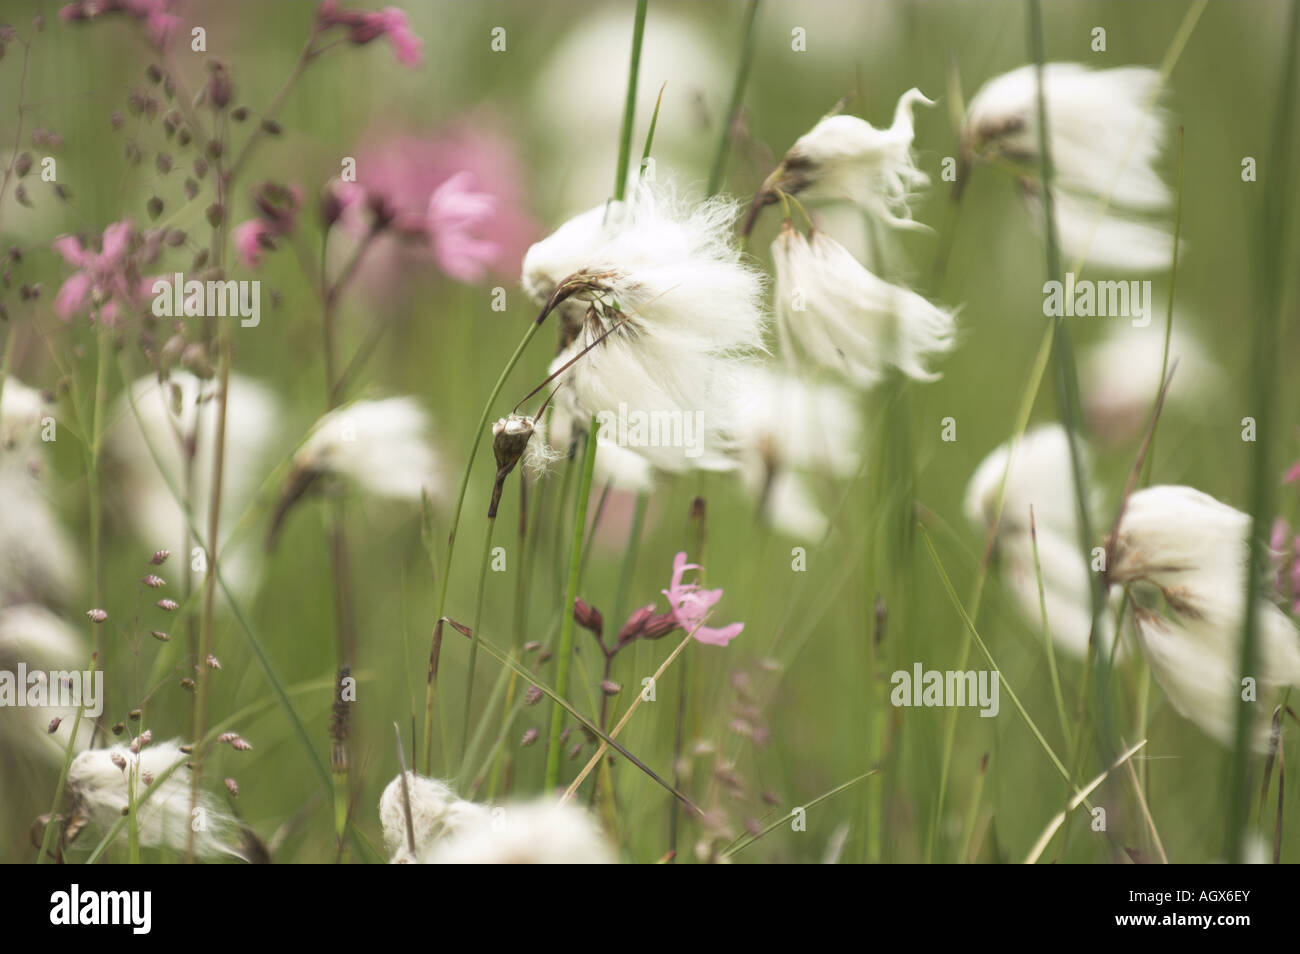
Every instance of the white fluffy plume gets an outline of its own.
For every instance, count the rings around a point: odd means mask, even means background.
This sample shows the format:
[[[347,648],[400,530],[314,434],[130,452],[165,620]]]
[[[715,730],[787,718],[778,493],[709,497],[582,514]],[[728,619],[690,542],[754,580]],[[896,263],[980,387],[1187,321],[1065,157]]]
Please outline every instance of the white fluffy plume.
[[[1076,658],[1084,658],[1088,650],[1092,619],[1089,566],[1081,550],[1067,431],[1057,423],[1026,431],[1017,446],[1003,445],[991,452],[976,470],[967,486],[965,513],[971,524],[988,533],[997,521],[999,496],[1003,500],[995,543],[1005,581],[1023,618],[1035,631],[1041,627],[1045,603],[1048,628],[1055,645]],[[1109,653],[1114,636],[1109,612],[1098,621],[1098,640],[1103,652]],[[1030,519],[1032,505],[1044,599],[1040,602]],[[1115,652],[1123,655],[1123,643]]]
[[[854,395],[837,385],[815,382],[789,371],[767,366],[756,366],[742,376],[736,398],[738,406],[738,441],[741,476],[749,492],[760,502],[764,515],[775,527],[794,538],[816,541],[826,534],[827,520],[815,489],[848,478],[858,470],[863,454],[863,426]]]
[[[630,413],[670,421],[699,422],[702,452],[697,457],[682,446],[638,444],[634,449],[660,468],[677,471],[700,466],[723,466],[721,457],[730,447],[734,425],[727,396],[745,356],[763,350],[762,279],[760,273],[743,262],[730,234],[737,207],[732,202],[717,198],[697,203],[680,198],[670,185],[641,182],[626,201],[603,204],[571,220],[531,248],[524,259],[522,283],[537,302],[560,302],[562,363],[576,359],[559,380],[570,389],[577,415]]]
[[[382,497],[418,501],[423,490],[436,499],[442,486],[441,469],[429,438],[431,425],[428,415],[413,397],[395,397],[379,400],[360,400],[331,411],[317,422],[293,458],[295,471],[320,475],[334,475],[348,480],[365,492]]]
[[[1132,494],[1127,502],[1114,546],[1111,576],[1116,583],[1145,584],[1158,590],[1167,611],[1165,615],[1139,605],[1134,609],[1138,641],[1154,675],[1176,710],[1225,745],[1231,745],[1242,691],[1240,661],[1251,517],[1191,487],[1158,485]],[[1279,690],[1300,684],[1300,636],[1294,623],[1272,603],[1258,596],[1257,671],[1247,674],[1256,681],[1257,701],[1251,741],[1260,752],[1267,749],[1270,715]]]
[[[933,359],[951,350],[956,339],[954,314],[927,301],[922,295],[879,279],[858,262],[841,244],[818,230],[809,239],[787,222],[772,247],[777,279],[776,311],[782,348],[788,357],[801,354],[817,365],[835,371],[861,387],[874,384],[891,367],[916,380],[929,381],[940,376],[928,367]]]
[[[914,87],[899,97],[891,126],[880,130],[861,118],[842,114],[825,117],[792,145],[768,184],[768,188],[813,199],[850,200],[891,226],[907,228],[925,228],[912,219],[908,202],[930,182],[928,176],[916,167],[912,151],[914,135],[913,110],[916,103],[934,104]]]
[[[1043,93],[1048,120],[1056,224],[1062,248],[1069,257],[1121,270],[1146,271],[1168,267],[1174,241],[1159,214],[1168,210],[1172,194],[1155,168],[1165,140],[1167,121],[1155,103],[1161,83],[1157,71],[1134,67],[1094,70],[1072,63],[1048,63],[1043,67]],[[963,131],[963,151],[968,161],[994,157],[1020,167],[1035,226],[1041,225],[1040,184],[1035,181],[1040,161],[1037,69],[1031,64],[991,79],[971,98]]]
[[[405,790],[401,774],[387,785],[380,799],[380,818],[392,863],[459,864],[579,864],[614,863],[614,855],[598,825],[581,809],[547,799],[488,806],[460,799],[446,783],[407,772]],[[407,812],[408,800],[413,837],[408,837]]]
[[[68,772],[68,789],[74,804],[74,813],[105,832],[122,819],[132,785],[138,803],[137,813],[140,844],[147,848],[167,848],[176,852],[186,852],[192,824],[191,803],[190,770],[184,765],[190,757],[181,751],[177,740],[148,744],[137,755],[126,745],[83,751],[74,758]],[[240,826],[212,795],[201,791],[198,807],[202,809],[202,825],[194,828],[193,839],[195,855],[210,859],[227,855],[244,858],[238,847]],[[123,842],[128,836],[124,825],[120,837]],[[151,779],[155,788],[145,799]]]
[[[187,372],[173,371],[164,382],[149,374],[133,382],[130,396],[120,396],[111,413],[106,446],[120,472],[122,502],[138,536],[152,549],[172,549],[186,568],[204,565],[192,562],[184,546],[189,538],[184,513],[175,493],[184,494],[187,483],[194,520],[201,532],[207,532],[219,410],[216,380],[203,380]],[[223,574],[235,589],[245,589],[255,581],[259,564],[255,547],[238,545],[226,550],[239,518],[247,510],[271,462],[282,416],[279,402],[270,389],[249,378],[232,374],[228,386],[221,509]],[[206,570],[192,569],[197,584]],[[186,461],[188,447],[193,447],[193,461]]]

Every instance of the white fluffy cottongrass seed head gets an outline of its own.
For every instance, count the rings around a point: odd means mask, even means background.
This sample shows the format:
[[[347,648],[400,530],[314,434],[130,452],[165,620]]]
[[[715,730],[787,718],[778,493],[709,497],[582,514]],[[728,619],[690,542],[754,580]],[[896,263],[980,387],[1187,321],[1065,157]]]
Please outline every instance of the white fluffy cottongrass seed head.
[[[1161,81],[1156,70],[1134,67],[1094,70],[1072,63],[1050,63],[1043,66],[1043,91],[1052,164],[1056,223],[1062,247],[1070,257],[1123,270],[1144,271],[1168,267],[1174,244],[1166,226],[1147,217],[1168,209],[1172,195],[1156,169],[1166,136],[1167,121],[1156,103]],[[1041,224],[1039,169],[1038,73],[1035,65],[1027,65],[989,80],[970,101],[962,133],[962,153],[968,162],[995,158],[1020,168],[1025,194]]]
[[[198,806],[202,813],[191,815],[191,779],[186,762],[192,757],[182,752],[177,739],[143,746],[137,754],[129,745],[83,751],[73,759],[68,772],[68,789],[74,803],[74,819],[89,822],[105,832],[122,819],[132,787],[135,793],[140,844],[147,848],[166,848],[176,852],[186,852],[192,828],[194,849],[197,857],[212,859],[225,855],[245,858],[239,847],[240,825],[210,793],[200,792]],[[125,841],[128,834],[124,825],[119,839]],[[145,797],[152,783],[153,791]]]
[[[187,487],[196,525],[206,532],[219,419],[218,381],[173,370],[163,382],[152,374],[137,379],[112,407],[105,445],[119,471],[118,485],[124,510],[141,540],[154,549],[166,548],[183,555],[189,536],[184,510],[177,497]],[[282,416],[280,402],[268,387],[243,375],[232,374],[228,382],[221,506],[223,535],[222,544],[223,573],[237,591],[256,581],[258,562],[253,547],[237,546],[233,552],[224,548],[241,515],[248,509],[274,454]],[[205,561],[192,561],[187,554],[183,560],[198,581],[206,571]]]
[[[596,455],[593,476],[598,486],[609,485],[615,490],[633,493],[648,492],[654,486],[654,469],[648,459],[630,448],[620,445],[611,436],[602,436],[598,429]],[[562,384],[557,390],[546,415],[541,419],[541,440],[534,442],[541,448],[533,459],[536,463],[545,465],[566,457],[574,446],[575,436],[588,430],[589,418],[577,421],[580,414],[571,387]],[[567,360],[562,356],[553,362],[550,370],[552,374]]]
[[[1113,582],[1154,586],[1163,600],[1165,615],[1136,602],[1134,615],[1138,642],[1154,675],[1176,710],[1225,745],[1232,745],[1237,709],[1242,697],[1240,654],[1251,527],[1251,517],[1192,487],[1156,485],[1129,496],[1114,543],[1110,576]],[[1255,680],[1258,703],[1251,740],[1259,751],[1267,750],[1269,718],[1277,691],[1300,683],[1300,633],[1293,622],[1268,600],[1259,596],[1257,672],[1245,674]]]
[[[0,454],[32,446],[39,440],[43,419],[50,414],[50,408],[41,392],[26,385],[12,375],[4,375],[0,400]]]
[[[624,441],[661,469],[676,471],[720,464],[719,457],[729,448],[733,426],[726,397],[744,357],[763,350],[762,275],[743,261],[731,235],[736,205],[720,198],[696,202],[679,196],[670,185],[642,181],[625,202],[605,203],[571,220],[531,248],[524,259],[522,282],[528,293],[560,314],[562,363],[573,362],[558,380],[570,388],[577,417],[605,414],[634,421],[643,418],[700,431],[694,447],[682,441]]]
[[[735,398],[739,406],[737,438],[741,477],[751,495],[759,502],[765,517],[782,533],[805,540],[820,540],[827,531],[827,521],[813,487],[849,478],[858,470],[863,454],[864,435],[861,418],[854,395],[836,384],[818,382],[769,365],[747,368]]]
[[[343,478],[364,492],[380,497],[419,501],[423,492],[437,498],[441,486],[440,467],[429,437],[431,426],[428,415],[413,397],[394,397],[380,400],[360,400],[333,410],[318,420],[293,458],[293,467],[298,473]]]
[[[596,822],[583,809],[544,797],[528,802],[510,803],[491,809],[457,832],[433,843],[421,860],[430,864],[613,864],[617,858]]]
[[[0,604],[68,599],[78,583],[80,559],[58,518],[46,476],[42,434],[47,419],[56,428],[51,409],[41,392],[24,384],[12,375],[4,375],[0,403]]]
[[[397,776],[385,789],[380,800],[380,815],[386,846],[394,863],[455,864],[587,864],[615,862],[614,854],[596,823],[581,809],[548,799],[491,806],[460,799],[446,783],[410,772]],[[408,802],[411,822],[407,825]]]
[[[918,103],[933,106],[933,102],[914,87],[899,97],[891,126],[878,129],[864,119],[844,114],[826,116],[795,142],[763,188],[761,201],[774,202],[777,191],[813,199],[847,200],[855,203],[891,226],[906,228],[926,228],[912,219],[908,202],[930,183],[927,175],[916,167],[912,149],[914,137],[913,108]]]
[[[1057,423],[1028,430],[1015,445],[1012,441],[993,450],[977,468],[968,484],[964,509],[970,523],[987,534],[996,527],[995,545],[1004,579],[1022,617],[1035,631],[1041,627],[1045,604],[1048,629],[1055,645],[1078,659],[1087,656],[1092,623],[1090,567],[1081,550],[1069,447],[1067,431]],[[1103,651],[1109,654],[1114,637],[1110,613],[1098,620],[1098,641]],[[1040,570],[1034,568],[1035,537],[1031,530],[1031,506]],[[1040,572],[1044,598],[1038,597]],[[1090,507],[1095,503],[1095,494],[1090,494]],[[1122,656],[1123,642],[1115,651]],[[999,498],[1002,504],[999,521]]]
[[[379,804],[380,818],[386,846],[392,863],[411,863],[416,861],[439,840],[461,831],[487,815],[487,807],[460,799],[446,783],[407,771],[404,787],[401,774],[393,779],[383,791]],[[411,822],[408,830],[407,819],[408,796]]]
[[[34,601],[67,602],[81,582],[81,560],[78,551],[57,515],[47,482],[32,470],[25,459],[0,451],[0,604]]]
[[[1143,328],[1124,323],[1094,345],[1080,351],[1079,367],[1090,434],[1108,443],[1115,444],[1136,440],[1144,432],[1155,398],[1162,385],[1161,375],[1165,362],[1165,332],[1160,320],[1165,309],[1154,307],[1155,321]],[[1209,405],[1224,385],[1223,374],[1199,339],[1175,317],[1168,352],[1168,368],[1175,371],[1163,406],[1162,417],[1178,410],[1188,413]]]
[[[38,604],[19,604],[0,607],[0,669],[15,673],[19,662],[25,663],[29,670],[48,670],[67,673],[85,670],[90,655],[79,633],[53,612]],[[41,755],[55,764],[61,764],[77,710],[72,707],[50,705],[37,708],[26,706],[0,706],[0,746],[7,751],[19,749]],[[89,744],[93,728],[89,719],[84,719],[78,733],[77,747]],[[54,719],[59,720],[53,732],[49,729]]]
[[[838,241],[815,229],[807,238],[787,221],[772,246],[776,275],[775,309],[781,346],[787,357],[801,355],[817,365],[839,373],[858,386],[873,386],[891,367],[916,380],[932,381],[940,376],[930,368],[931,361],[953,349],[956,341],[955,315],[910,290],[884,281],[865,268]]]

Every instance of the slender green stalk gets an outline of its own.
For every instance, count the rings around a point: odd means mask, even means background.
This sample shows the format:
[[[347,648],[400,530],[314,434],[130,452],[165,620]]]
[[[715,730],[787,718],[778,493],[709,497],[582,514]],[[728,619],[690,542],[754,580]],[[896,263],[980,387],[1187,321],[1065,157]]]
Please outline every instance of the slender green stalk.
[[[139,762],[132,765],[128,773],[128,804],[127,808],[128,842],[128,864],[140,864],[140,850],[138,816],[138,804]]]
[[[559,643],[556,654],[557,663],[556,692],[562,697],[567,697],[570,666],[573,647],[574,625],[573,611],[581,566],[584,534],[596,455],[598,424],[593,416],[585,440],[584,454],[573,518],[568,577],[562,613]],[[559,780],[560,742],[564,719],[562,709],[557,704],[552,713],[543,790],[548,793],[554,790]]]
[[[1279,81],[1269,163],[1262,164],[1266,184],[1259,185],[1261,223],[1256,254],[1256,300],[1252,368],[1255,384],[1254,405],[1257,438],[1252,458],[1250,490],[1252,524],[1239,669],[1242,679],[1258,677],[1258,615],[1261,601],[1256,597],[1266,570],[1266,555],[1256,541],[1267,538],[1274,511],[1274,477],[1272,467],[1272,423],[1277,402],[1278,330],[1287,270],[1283,257],[1287,234],[1285,211],[1289,198],[1290,155],[1297,76],[1297,47],[1300,43],[1300,0],[1291,0],[1284,64]],[[1230,863],[1242,863],[1248,826],[1250,738],[1257,702],[1238,701],[1233,752],[1228,764],[1228,807],[1227,858]]]
[[[631,134],[635,115],[637,85],[647,7],[647,0],[637,0],[633,31],[631,55],[619,146],[618,162],[613,193],[615,200],[624,199],[630,155]]]
[[[783,815],[753,836],[722,853],[723,860],[728,859],[758,841],[795,816],[798,811],[805,811],[862,781],[880,772],[879,768],[874,768],[814,798],[798,809],[794,809]]]
[[[1065,702],[1063,696],[1050,628],[1047,611],[1034,513],[1031,504],[1030,511],[1030,525],[1034,567],[1040,610],[1042,629],[1054,698],[1057,706],[1063,737],[1070,740],[1071,735]]]
[[[475,607],[471,631],[471,643],[467,671],[461,746],[463,760],[469,755],[467,750],[478,645],[478,634],[481,622],[488,568],[492,560],[492,543],[496,520],[494,516],[487,518],[482,558],[480,566]]]
[[[1000,683],[1005,689],[1018,713],[1062,777],[1070,780],[1070,774],[1031,717],[1010,685],[1002,676],[1001,670],[976,629],[972,620],[962,605],[940,560],[933,543],[923,525],[919,525],[922,537],[934,565],[939,574],[945,589],[976,644],[993,670],[998,676]]]
[[[483,407],[459,487],[448,536],[447,554],[440,583],[436,616],[434,644],[432,648],[426,692],[424,727],[424,761],[426,773],[432,773],[432,739],[437,667],[440,648],[441,622],[445,614],[447,593],[459,522],[474,461],[489,419],[493,405],[518,361],[541,326],[539,321],[533,320],[501,372]]]
[[[717,194],[721,188],[729,152],[733,125],[741,105],[751,69],[756,39],[756,21],[760,0],[750,0],[745,13],[742,28],[742,42],[739,62],[726,112],[723,116],[717,145],[708,181],[707,192],[710,196]]]

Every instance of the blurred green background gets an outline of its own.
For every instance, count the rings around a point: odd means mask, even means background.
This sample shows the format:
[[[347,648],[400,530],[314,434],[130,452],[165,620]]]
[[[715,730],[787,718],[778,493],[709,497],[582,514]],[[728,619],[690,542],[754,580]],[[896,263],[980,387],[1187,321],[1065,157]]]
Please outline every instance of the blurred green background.
[[[842,860],[920,861],[933,813],[946,711],[887,707],[889,669],[956,667],[962,624],[922,548],[902,567],[874,560],[866,530],[873,496],[864,482],[826,495],[848,500],[828,540],[807,546],[807,572],[791,572],[791,541],[756,526],[752,505],[729,476],[665,478],[655,490],[626,608],[661,600],[677,550],[696,551],[689,503],[698,492],[707,500],[707,581],[726,590],[716,619],[747,623],[731,647],[690,646],[688,753],[699,739],[732,754],[749,802],[720,794],[709,755],[694,755],[682,787],[740,833],[746,818],[767,821],[870,769],[887,737],[886,771],[809,810],[806,833],[783,825],[736,860],[817,861],[842,840]],[[409,2],[426,62],[404,70],[380,44],[334,51],[310,69],[279,112],[283,135],[262,145],[231,205],[234,222],[250,215],[249,188],[267,177],[299,184],[307,197],[299,226],[306,248],[319,247],[315,195],[378,129],[433,135],[455,123],[490,123],[513,141],[523,170],[522,196],[543,232],[606,196],[613,179],[633,3]],[[1286,9],[1282,2],[1211,2],[1169,77],[1170,140],[1162,170],[1174,181],[1174,128],[1184,128],[1183,241],[1176,299],[1178,327],[1197,333],[1221,373],[1192,408],[1171,407],[1162,424],[1152,473],[1158,483],[1188,483],[1244,509],[1251,448],[1239,435],[1250,408],[1251,255],[1261,198],[1240,176],[1241,157],[1267,155]],[[845,94],[849,111],[886,126],[898,95],[915,85],[940,104],[917,113],[916,148],[935,186],[912,211],[936,226],[948,213],[939,163],[957,150],[948,73],[954,69],[966,100],[985,80],[1028,61],[1026,10],[1020,2],[766,2],[761,5],[754,62],[726,187],[745,202],[788,146]],[[959,594],[968,595],[983,541],[960,513],[966,480],[990,449],[1008,438],[1042,333],[1043,249],[1007,176],[979,169],[959,214],[950,264],[935,297],[960,308],[961,341],[937,383],[911,389],[908,427],[918,475],[917,499],[954,530],[934,538]],[[58,23],[57,4],[4,1],[0,17],[26,33],[35,14],[47,20],[31,51],[27,122],[61,134],[58,163],[68,202],[34,189],[34,210],[5,200],[0,242],[26,250],[23,280],[43,282],[45,305],[34,318],[11,316],[12,373],[35,387],[60,384],[49,350],[73,361],[83,394],[93,386],[94,330],[54,319],[47,308],[64,268],[48,250],[54,237],[129,217],[145,224],[156,171],[128,165],[110,116],[144,80],[150,54],[127,22]],[[364,373],[371,393],[415,395],[433,414],[451,496],[490,385],[535,310],[510,275],[462,285],[430,267],[408,268],[380,295],[357,287],[342,306],[343,354],[350,354],[377,321],[393,324]],[[392,722],[401,725],[409,759],[412,710],[421,710],[436,591],[415,508],[355,498],[349,509],[360,644],[352,732],[356,824],[382,855],[376,800],[397,771]],[[236,810],[264,839],[295,817],[275,861],[332,861],[336,852],[330,808],[234,620],[219,612],[211,711],[215,720],[262,699],[269,705],[237,728],[256,748],[243,754],[217,747],[205,776],[214,790],[228,774],[241,783]],[[743,4],[650,1],[632,151],[638,153],[659,86],[666,83],[655,143],[659,173],[702,188],[738,57]],[[980,860],[1020,860],[1064,801],[1066,788],[1004,695],[998,719],[958,712],[950,790],[934,858],[954,860],[985,755],[989,761],[977,812]],[[311,500],[293,515],[246,615],[289,686],[332,678],[336,662],[325,505]],[[1221,856],[1226,751],[1173,711],[1155,688],[1148,750],[1151,809],[1171,860],[1203,863]],[[258,327],[234,334],[234,369],[276,389],[287,411],[280,427],[287,453],[321,412],[320,314],[294,254],[272,252],[257,276],[280,297]],[[183,22],[206,28],[208,53],[229,65],[238,101],[258,112],[280,88],[311,26],[314,2],[186,3]],[[1047,57],[1096,66],[1161,65],[1189,2],[1067,2],[1045,4]],[[997,585],[988,586],[979,628],[1051,745],[1063,752],[1041,642]],[[29,826],[50,807],[58,766],[12,754],[0,779],[0,859],[32,860]],[[617,760],[618,838],[627,860],[656,861],[668,850],[669,800],[659,787]],[[547,514],[531,573],[526,638],[551,642],[558,627],[569,528]],[[1076,818],[1067,861],[1117,861],[1116,844],[1150,852],[1129,786],[1121,780],[1102,787],[1113,843]],[[469,622],[492,465],[482,452],[472,477],[450,589],[448,615]],[[612,617],[630,502],[610,499],[578,594]],[[518,484],[511,480],[496,533],[509,569],[490,575],[482,632],[509,644],[517,580]],[[620,739],[659,774],[671,776],[678,665]],[[152,542],[135,539],[121,514],[109,513],[105,560],[109,613],[127,619]],[[443,696],[435,764],[456,768],[467,644],[449,632],[442,656]],[[81,450],[71,436],[55,444],[53,471],[65,524],[86,543],[87,505]],[[547,730],[550,702],[521,710],[506,735],[516,795],[540,788],[545,745],[517,748],[525,729]],[[1291,363],[1300,353],[1295,320],[1286,319],[1275,462],[1300,457]],[[761,748],[729,732],[740,671],[757,687],[771,741]],[[186,734],[190,698],[171,679],[146,710],[156,739]],[[541,381],[552,351],[545,330],[502,392],[500,414]],[[13,44],[0,65],[0,149],[13,144],[21,57]],[[906,235],[894,271],[926,289],[936,250],[935,235]],[[620,655],[614,679],[635,688],[677,643],[675,636]],[[598,708],[599,658],[582,630],[572,698],[584,712]],[[294,696],[321,758],[328,758],[329,690]],[[1114,502],[1137,450],[1134,440],[1098,453],[1098,474]],[[867,675],[877,593],[891,592],[875,686]],[[1113,702],[1121,726],[1131,732],[1135,667],[1118,671]],[[480,656],[475,713],[487,713],[500,664]],[[769,211],[749,248],[765,266],[779,216]],[[178,45],[173,58],[194,89],[204,76],[202,58]],[[175,213],[173,224],[202,231],[203,197]],[[1080,349],[1104,336],[1103,322],[1070,325]],[[1035,422],[1057,418],[1050,384],[1034,406]],[[109,661],[110,686],[130,677],[130,659]],[[444,499],[433,524],[440,554],[450,511]],[[128,333],[123,351],[136,376],[147,370]],[[563,468],[542,489],[544,507],[554,510]],[[1297,860],[1300,836],[1290,823],[1282,859]],[[940,441],[941,419],[956,417],[958,440]],[[1091,52],[1091,29],[1107,29],[1107,52]],[[491,310],[491,287],[507,288],[507,311]],[[1082,666],[1062,661],[1069,699]],[[89,605],[89,584],[81,601],[62,609],[75,622]],[[491,29],[505,27],[507,50],[491,51]],[[791,50],[793,28],[806,29],[807,52]],[[688,825],[680,847],[687,860],[699,831]],[[99,839],[88,832],[69,855],[74,861]],[[1285,816],[1293,824],[1299,796],[1288,786]],[[1300,507],[1287,489],[1280,510],[1294,519]],[[872,415],[903,414],[898,405],[873,402]],[[1295,316],[1295,287],[1288,289],[1284,315]],[[174,648],[145,643],[143,659]],[[562,769],[567,780],[593,751]]]

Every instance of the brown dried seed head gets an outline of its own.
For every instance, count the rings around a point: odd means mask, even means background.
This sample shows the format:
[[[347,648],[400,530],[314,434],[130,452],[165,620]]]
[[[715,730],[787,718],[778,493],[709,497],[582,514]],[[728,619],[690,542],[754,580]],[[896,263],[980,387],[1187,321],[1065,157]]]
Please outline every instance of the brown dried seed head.
[[[150,633],[157,640],[165,642],[170,641],[170,635],[162,631],[155,630]]]

